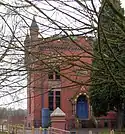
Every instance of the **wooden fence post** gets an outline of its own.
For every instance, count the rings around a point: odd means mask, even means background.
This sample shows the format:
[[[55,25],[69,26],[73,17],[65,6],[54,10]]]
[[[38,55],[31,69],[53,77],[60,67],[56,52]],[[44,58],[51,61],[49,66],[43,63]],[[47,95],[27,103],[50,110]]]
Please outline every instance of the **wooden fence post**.
[[[8,134],[10,134],[10,127],[8,123]]]
[[[25,125],[23,125],[23,134],[25,134]]]
[[[39,134],[42,134],[42,127],[40,127],[39,130]]]
[[[89,134],[92,134],[92,130],[89,130]]]
[[[34,126],[32,126],[32,134],[34,134]]]
[[[15,126],[15,133],[17,134],[18,130],[18,126],[16,124]]]
[[[114,134],[114,130],[112,130],[111,129],[110,134]]]

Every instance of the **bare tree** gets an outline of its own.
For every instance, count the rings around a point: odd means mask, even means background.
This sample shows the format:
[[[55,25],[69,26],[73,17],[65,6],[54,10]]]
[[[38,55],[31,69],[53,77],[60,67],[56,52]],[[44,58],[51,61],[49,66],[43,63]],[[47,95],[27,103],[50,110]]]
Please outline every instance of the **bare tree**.
[[[87,37],[87,35],[94,36],[94,30],[97,29],[93,26],[95,22],[94,17],[96,18],[92,3],[88,4],[87,2],[71,1],[40,1],[42,2],[21,1],[15,2],[15,1],[7,3],[8,2],[4,1],[0,3],[1,7],[4,11],[0,15],[2,23],[1,30],[1,98],[11,95],[13,100],[12,102],[21,99],[17,97],[27,86],[26,80],[27,76],[26,63],[24,66],[24,58],[25,53],[30,53],[26,46],[25,47],[23,41],[25,38],[25,36],[30,26],[33,16],[36,16],[37,23],[39,26],[39,36],[45,40],[43,43],[63,38],[68,38],[79,48],[84,51],[88,53],[88,55],[92,55],[91,51],[85,50],[85,48],[76,41],[74,40],[74,36],[83,36]],[[83,65],[74,65],[67,61],[78,61],[78,57],[82,59],[82,56],[77,56],[75,55],[72,59],[73,53],[68,58],[65,54],[61,54],[57,49],[53,50],[57,53],[55,56],[44,54],[40,57],[35,55],[36,60],[41,60],[41,64],[45,63],[45,68],[40,68],[40,70],[49,68],[48,64],[45,61],[49,59],[55,62],[56,55],[60,58],[63,58],[61,62],[66,64],[65,67],[66,68],[69,66],[75,66],[81,68]],[[38,4],[46,6],[42,9]],[[63,74],[62,75],[67,79],[72,80],[69,78]],[[92,65],[84,65],[89,68]],[[58,35],[53,38],[54,34]],[[36,47],[40,45],[41,44],[36,44]],[[73,6],[69,5],[73,2]],[[32,64],[33,61],[27,64]],[[33,52],[31,55],[34,56]],[[51,38],[47,37],[51,36]],[[39,58],[42,57],[43,59]],[[35,71],[37,70],[32,70]]]
[[[65,86],[90,86],[97,85],[106,84],[112,81],[118,84],[122,87],[124,87],[124,82],[120,82],[119,78],[120,79],[124,79],[123,75],[120,78],[115,76],[112,71],[106,63],[109,61],[112,62],[112,59],[122,66],[125,64],[120,62],[116,54],[113,53],[112,57],[106,57],[102,51],[101,56],[99,56],[94,54],[93,51],[95,40],[98,40],[98,44],[100,44],[99,36],[99,25],[104,37],[106,41],[107,47],[109,44],[105,35],[107,31],[106,31],[102,25],[100,27],[100,15],[105,5],[105,4],[102,4],[100,13],[99,8],[101,4],[98,0],[97,1],[91,0],[90,1],[70,0],[64,1],[66,0],[51,1],[47,0],[35,1],[24,0],[26,1],[19,0],[19,1],[8,2],[4,1],[0,2],[1,8],[4,10],[0,14],[2,24],[0,28],[1,30],[0,38],[1,44],[1,58],[0,56],[1,64],[1,76],[0,80],[1,94],[1,98],[12,95],[13,101],[8,104],[21,100],[28,97],[21,98],[23,99],[18,98],[23,90],[27,87],[32,85],[40,79],[45,79],[48,72],[52,70],[60,74],[64,78],[73,83]],[[102,79],[102,82],[98,83],[99,77],[97,78],[95,83],[91,83],[90,76],[91,71],[99,72],[103,73],[103,69],[93,67],[91,60],[96,59],[102,61],[104,64],[108,71],[104,74],[112,77],[111,81],[107,79]],[[116,20],[110,16],[109,17],[110,20],[116,23],[116,24],[121,30],[124,36],[124,24],[120,22],[125,20],[123,15],[115,8],[112,0],[109,1],[105,0],[104,3],[107,2],[110,7],[114,13],[116,13],[120,21]],[[29,75],[33,75],[35,72],[39,76],[30,81],[30,83],[26,83],[27,75],[30,79]],[[60,45],[58,48],[56,45],[52,47],[50,43],[60,41]],[[52,53],[41,53],[42,50],[47,48],[50,49]],[[81,52],[77,54],[73,53],[72,49],[79,49]],[[61,65],[62,67],[63,73],[56,68],[56,67]],[[69,55],[65,53],[60,49],[68,49]],[[81,37],[89,43],[80,42]],[[35,24],[32,20],[33,16],[35,16],[36,20],[34,18]],[[112,53],[112,49],[109,45],[109,51]],[[88,77],[85,81],[84,78],[88,73]],[[39,91],[42,87],[35,87]],[[39,75],[40,71],[46,73]],[[34,29],[30,27],[31,22]],[[72,71],[73,76],[69,75]],[[45,95],[45,92],[40,93]],[[112,35],[112,32],[108,34]],[[29,33],[29,28],[30,30],[31,33]],[[89,57],[90,61],[87,60]],[[64,45],[66,43],[69,45]],[[102,46],[99,45],[101,49]],[[36,65],[34,68],[34,63]],[[60,47],[63,44],[62,48]]]

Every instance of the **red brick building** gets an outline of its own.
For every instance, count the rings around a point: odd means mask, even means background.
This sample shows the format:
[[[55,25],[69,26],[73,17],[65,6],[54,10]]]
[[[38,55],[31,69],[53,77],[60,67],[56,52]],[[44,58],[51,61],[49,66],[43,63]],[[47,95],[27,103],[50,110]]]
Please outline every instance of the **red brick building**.
[[[91,54],[91,46],[87,39],[81,36],[75,37],[65,37],[61,36],[61,38],[58,36],[46,38],[38,37],[39,33],[39,29],[34,17],[30,29],[30,35],[27,34],[26,38],[24,42],[25,48],[25,64],[27,68],[28,75],[27,82],[28,80],[27,94],[28,98],[27,105],[27,109],[28,113],[27,118],[27,125],[29,126],[34,125],[41,121],[41,112],[42,108],[49,108],[51,113],[56,107],[60,107],[62,111],[66,114],[66,121],[67,119],[66,127],[76,125],[77,120],[82,121],[84,125],[84,123],[90,121],[91,117],[91,112],[89,102],[89,97],[87,94],[88,86],[87,86],[90,81],[90,71],[89,71],[91,63],[92,62],[90,52]]]

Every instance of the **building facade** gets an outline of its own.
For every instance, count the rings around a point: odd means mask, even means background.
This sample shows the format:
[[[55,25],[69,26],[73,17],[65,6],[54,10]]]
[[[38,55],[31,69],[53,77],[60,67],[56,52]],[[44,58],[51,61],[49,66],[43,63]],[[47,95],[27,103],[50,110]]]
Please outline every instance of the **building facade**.
[[[55,36],[47,38],[40,37],[39,29],[35,19],[34,17],[30,29],[30,34],[26,36],[24,43],[25,47],[25,65],[27,69],[28,74],[27,81],[27,98],[28,96],[27,105],[27,126],[33,126],[31,125],[39,126],[41,122],[42,112],[41,112],[43,108],[49,108],[50,113],[58,107],[66,114],[66,128],[72,127],[76,127],[77,121],[82,122],[82,126],[84,127],[85,123],[89,123],[91,119],[91,108],[89,102],[88,90],[88,86],[90,82],[90,66],[92,61],[91,56],[91,45],[89,41],[84,37],[80,36],[76,37]]]

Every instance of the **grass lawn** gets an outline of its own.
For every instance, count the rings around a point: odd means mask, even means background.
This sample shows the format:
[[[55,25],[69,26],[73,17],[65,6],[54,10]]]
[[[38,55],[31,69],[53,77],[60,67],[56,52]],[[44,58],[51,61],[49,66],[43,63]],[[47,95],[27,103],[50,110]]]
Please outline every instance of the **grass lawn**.
[[[99,134],[110,134],[110,131],[108,130],[104,130]]]
[[[7,134],[7,132],[0,132],[0,134]]]

